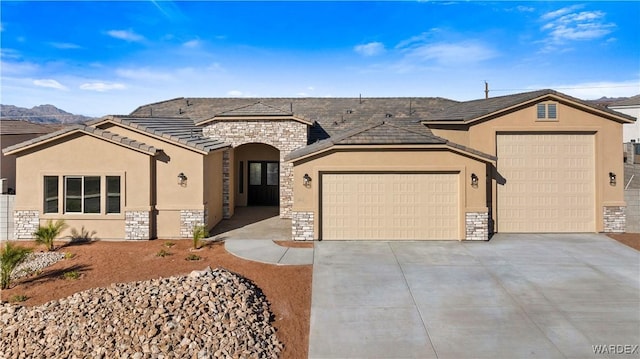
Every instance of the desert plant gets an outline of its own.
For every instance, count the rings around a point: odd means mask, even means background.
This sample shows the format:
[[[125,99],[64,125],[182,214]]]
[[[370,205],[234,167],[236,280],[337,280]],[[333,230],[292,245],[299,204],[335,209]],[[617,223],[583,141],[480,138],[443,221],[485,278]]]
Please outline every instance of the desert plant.
[[[75,257],[75,253],[67,252],[64,253],[64,258],[67,259],[71,259]]]
[[[26,259],[28,255],[32,250],[28,248],[13,245],[8,241],[0,253],[0,289],[7,289],[11,283],[11,275],[15,268]]]
[[[71,229],[71,235],[67,237],[69,237],[71,242],[74,243],[81,243],[90,242],[94,240],[95,240],[95,236],[97,232],[94,230],[90,232],[86,230],[84,226],[82,226],[80,230],[81,231],[79,231],[74,228]]]
[[[25,295],[20,295],[16,294],[11,297],[9,301],[12,303],[21,302],[23,302],[27,300],[29,298]]]
[[[156,256],[163,257],[171,255],[172,254],[164,249],[161,249],[156,255]]]
[[[201,248],[202,244],[202,239],[205,238],[208,233],[206,226],[202,225],[195,225],[193,229],[193,249],[197,249]]]
[[[48,220],[46,226],[39,226],[34,235],[36,238],[36,243],[45,245],[48,251],[54,251],[54,241],[59,235],[66,226],[63,220],[59,220],[54,223],[50,220]]]
[[[63,273],[63,277],[66,279],[72,279],[74,280],[79,278],[80,277],[80,273],[78,271],[74,270],[72,271],[68,271]]]
[[[169,241],[168,241],[164,243],[164,246],[170,248],[176,245],[174,244],[176,243]]]
[[[201,257],[195,254],[189,254],[185,259],[189,261],[197,261],[201,259]]]

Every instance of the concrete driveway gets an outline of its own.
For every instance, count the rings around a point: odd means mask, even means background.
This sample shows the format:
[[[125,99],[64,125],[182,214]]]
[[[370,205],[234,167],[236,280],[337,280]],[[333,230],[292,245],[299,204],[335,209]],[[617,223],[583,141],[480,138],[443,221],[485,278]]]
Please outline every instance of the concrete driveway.
[[[595,234],[535,235],[497,235],[489,242],[353,242],[315,242],[309,358],[638,358],[640,339],[640,253],[603,235]],[[609,355],[593,354],[596,345],[618,345],[605,348]]]

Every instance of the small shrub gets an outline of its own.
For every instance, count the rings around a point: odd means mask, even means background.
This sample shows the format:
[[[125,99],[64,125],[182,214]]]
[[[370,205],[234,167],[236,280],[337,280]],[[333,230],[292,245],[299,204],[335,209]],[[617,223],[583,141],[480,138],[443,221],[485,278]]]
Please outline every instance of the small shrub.
[[[66,259],[71,259],[75,257],[75,253],[67,252],[65,252],[64,257]]]
[[[156,256],[163,257],[171,255],[172,254],[164,249],[161,249],[156,255]]]
[[[201,257],[195,254],[189,254],[185,259],[189,261],[196,261],[201,260]]]
[[[164,246],[169,248],[173,248],[171,247],[175,246],[175,243],[173,242],[168,241],[164,243]]]
[[[29,298],[25,295],[13,295],[9,300],[9,302],[14,303],[19,302],[23,302],[27,300]]]
[[[48,251],[54,251],[54,241],[59,235],[66,226],[63,220],[59,220],[54,223],[50,220],[48,220],[46,226],[39,226],[37,230],[33,233],[36,238],[36,243],[45,245]]]
[[[206,237],[208,234],[207,228],[203,225],[195,225],[193,229],[193,249],[197,249],[201,248],[202,244],[202,239]]]
[[[17,266],[24,261],[32,250],[28,248],[14,245],[8,241],[0,253],[0,289],[8,289],[11,283],[11,275]]]
[[[80,277],[80,273],[77,271],[73,270],[73,271],[64,272],[62,276],[66,279],[70,279],[75,280],[79,278]]]

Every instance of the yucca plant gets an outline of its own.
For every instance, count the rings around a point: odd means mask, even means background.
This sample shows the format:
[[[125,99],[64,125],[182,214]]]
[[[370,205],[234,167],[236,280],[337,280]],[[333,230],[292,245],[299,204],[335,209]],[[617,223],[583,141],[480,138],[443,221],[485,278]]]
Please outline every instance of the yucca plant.
[[[60,234],[65,227],[66,229],[66,225],[63,220],[59,220],[54,223],[50,220],[48,220],[46,226],[39,226],[37,230],[33,233],[36,238],[36,243],[45,245],[48,251],[54,251],[54,241]]]
[[[208,236],[208,231],[204,225],[195,225],[193,229],[193,249],[197,249],[201,248],[202,244],[202,239],[206,237],[207,234]]]
[[[7,289],[11,283],[11,275],[15,268],[26,259],[28,255],[33,250],[20,246],[15,246],[8,241],[0,253],[0,289]]]

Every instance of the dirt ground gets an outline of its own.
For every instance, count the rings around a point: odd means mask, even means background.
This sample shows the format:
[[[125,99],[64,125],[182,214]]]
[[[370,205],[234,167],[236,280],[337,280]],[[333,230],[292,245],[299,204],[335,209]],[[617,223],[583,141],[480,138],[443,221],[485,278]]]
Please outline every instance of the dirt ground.
[[[608,236],[622,243],[639,251],[640,251],[640,233],[624,233],[622,234],[608,234]]]
[[[51,300],[63,298],[80,291],[91,288],[108,286],[112,283],[118,283],[145,280],[154,278],[188,274],[193,270],[201,270],[209,266],[213,268],[221,267],[250,279],[263,290],[269,301],[275,318],[274,324],[279,339],[286,345],[282,358],[307,358],[310,317],[312,266],[285,266],[269,265],[240,259],[227,252],[222,242],[211,242],[198,251],[190,251],[191,240],[155,240],[135,242],[107,242],[97,241],[84,244],[75,244],[56,249],[61,252],[73,254],[72,258],[63,260],[47,268],[40,274],[20,279],[14,283],[11,288],[0,293],[1,298],[4,302],[16,295],[25,295],[28,299],[20,304],[31,306],[42,304]],[[69,271],[76,271],[80,273],[79,279],[65,279],[62,274]],[[313,247],[312,243],[289,243],[280,243],[281,245]],[[36,251],[45,249],[41,246],[36,247],[33,242],[20,242],[21,245],[34,247]],[[189,261],[184,258],[193,253],[201,257],[199,261]],[[163,250],[171,254],[163,257],[157,255]],[[175,243],[172,247],[167,247],[166,242]],[[59,242],[58,247],[65,243]]]

